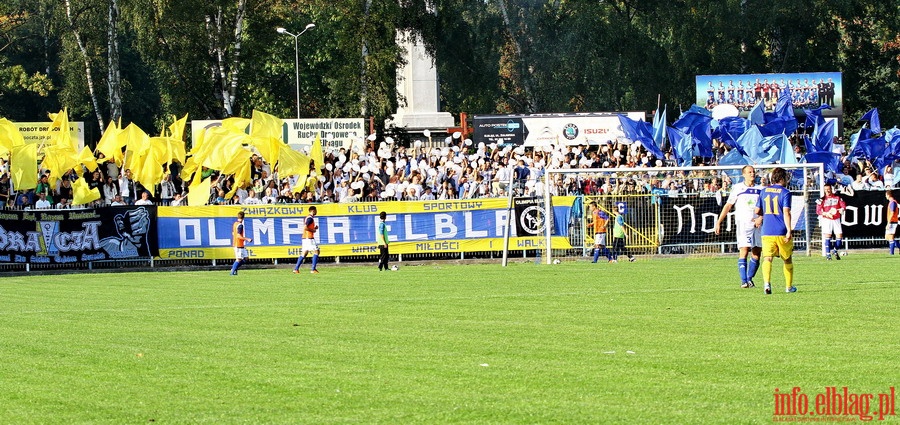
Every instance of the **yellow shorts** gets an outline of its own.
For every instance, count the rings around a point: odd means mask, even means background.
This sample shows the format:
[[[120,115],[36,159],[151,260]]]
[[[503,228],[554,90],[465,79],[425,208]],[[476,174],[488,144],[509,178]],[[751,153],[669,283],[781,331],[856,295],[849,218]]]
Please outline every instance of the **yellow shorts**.
[[[778,256],[783,260],[791,258],[793,250],[793,237],[790,241],[785,242],[783,236],[762,236],[762,257],[773,257]]]

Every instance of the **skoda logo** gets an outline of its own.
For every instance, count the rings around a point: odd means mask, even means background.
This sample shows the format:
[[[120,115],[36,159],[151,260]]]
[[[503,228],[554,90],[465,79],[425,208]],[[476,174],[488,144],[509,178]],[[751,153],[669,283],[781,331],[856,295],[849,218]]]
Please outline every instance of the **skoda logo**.
[[[570,123],[565,126],[563,130],[563,136],[569,140],[573,140],[577,138],[579,133],[578,127],[574,123]]]

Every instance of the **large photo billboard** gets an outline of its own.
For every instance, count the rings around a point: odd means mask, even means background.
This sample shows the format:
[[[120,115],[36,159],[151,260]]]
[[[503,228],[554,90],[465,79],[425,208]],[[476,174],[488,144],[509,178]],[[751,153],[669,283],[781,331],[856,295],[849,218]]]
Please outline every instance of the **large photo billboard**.
[[[764,102],[766,112],[774,111],[778,98],[784,94],[785,88],[790,90],[795,115],[804,116],[803,109],[814,109],[827,104],[830,109],[823,110],[823,117],[839,118],[842,114],[842,80],[840,72],[811,72],[805,73],[747,74],[701,75],[696,76],[696,104],[711,110],[719,105],[730,105],[736,108],[744,118],[748,115],[750,109],[760,101]]]

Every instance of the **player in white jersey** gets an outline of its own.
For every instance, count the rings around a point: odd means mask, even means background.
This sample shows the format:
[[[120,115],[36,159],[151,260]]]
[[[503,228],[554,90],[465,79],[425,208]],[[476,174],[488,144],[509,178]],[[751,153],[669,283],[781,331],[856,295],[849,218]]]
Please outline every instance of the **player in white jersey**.
[[[741,288],[750,288],[755,286],[752,280],[758,270],[761,251],[761,241],[759,229],[755,224],[756,212],[756,202],[763,187],[755,185],[754,181],[756,176],[755,170],[752,166],[748,165],[742,168],[743,182],[734,185],[715,225],[714,232],[718,235],[721,231],[721,225],[733,207],[735,208],[734,219],[736,230],[737,245],[739,249],[738,271],[741,279]],[[749,253],[751,259],[747,259]]]

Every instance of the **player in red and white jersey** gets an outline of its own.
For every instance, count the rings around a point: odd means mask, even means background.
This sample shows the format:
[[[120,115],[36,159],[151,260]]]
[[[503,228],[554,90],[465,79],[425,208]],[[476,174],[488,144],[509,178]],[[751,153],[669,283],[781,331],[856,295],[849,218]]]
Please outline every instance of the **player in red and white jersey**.
[[[816,212],[819,217],[820,226],[822,230],[822,241],[827,260],[831,260],[833,255],[836,260],[841,260],[839,250],[842,246],[842,234],[841,217],[846,207],[844,200],[834,193],[833,185],[829,184],[824,184],[824,196],[816,201]]]

